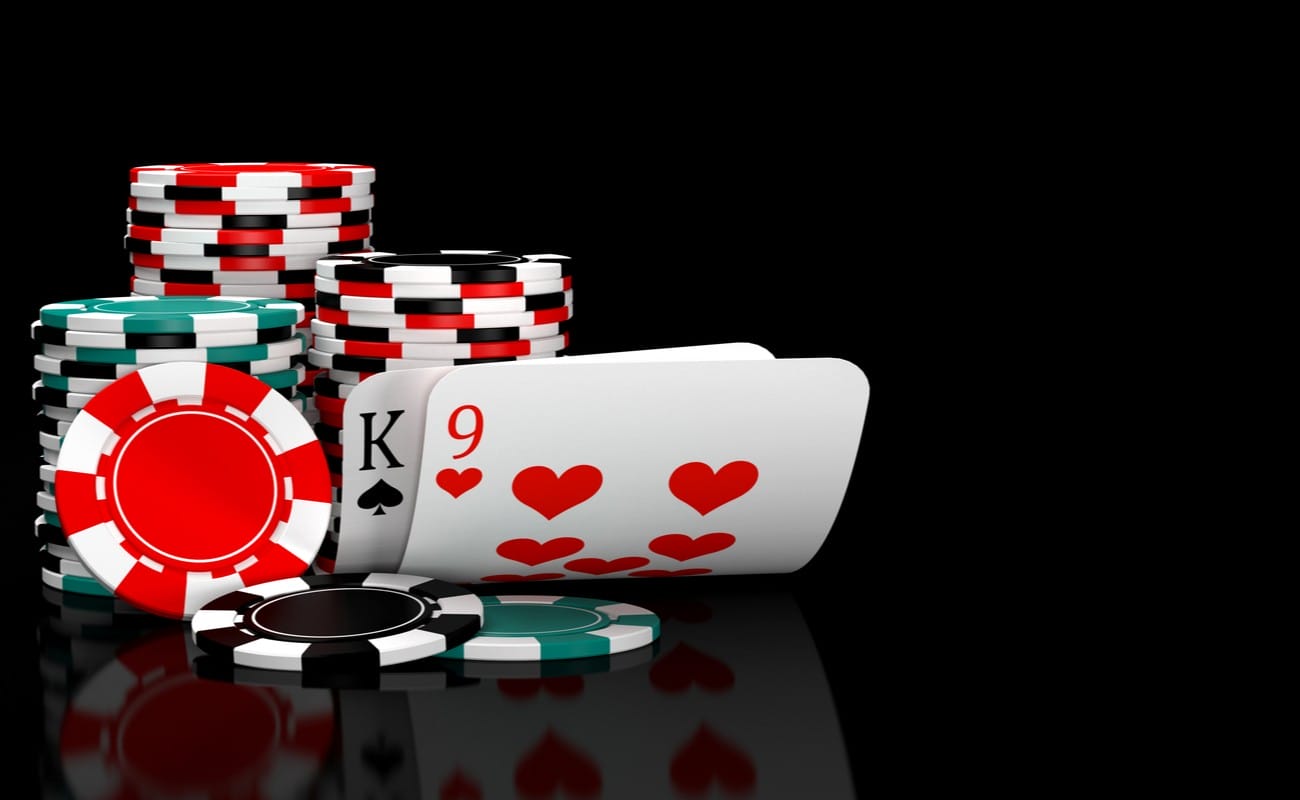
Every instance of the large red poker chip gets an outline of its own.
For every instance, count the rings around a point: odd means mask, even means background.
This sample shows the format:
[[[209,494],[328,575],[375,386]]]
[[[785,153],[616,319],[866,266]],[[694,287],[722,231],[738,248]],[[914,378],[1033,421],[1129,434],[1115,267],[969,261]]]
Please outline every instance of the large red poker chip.
[[[330,523],[332,492],[326,457],[308,421],[296,406],[259,379],[222,365],[196,362],[169,362],[144,367],[119,379],[93,396],[73,419],[63,440],[55,475],[55,497],[68,542],[93,576],[129,603],[159,616],[187,620],[207,601],[243,587],[304,574],[317,553]]]
[[[284,686],[258,686],[198,678],[190,663],[201,654],[189,642],[188,627],[170,628],[131,644],[86,679],[70,700],[60,726],[59,753],[64,779],[74,796],[134,800],[149,798],[296,798],[310,796],[330,757],[336,729],[335,704],[329,692]]]

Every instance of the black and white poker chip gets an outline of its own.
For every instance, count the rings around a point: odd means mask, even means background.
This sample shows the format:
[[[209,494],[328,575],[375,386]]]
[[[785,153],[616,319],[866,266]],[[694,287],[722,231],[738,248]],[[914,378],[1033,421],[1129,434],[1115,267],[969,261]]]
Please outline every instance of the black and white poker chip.
[[[483,624],[483,605],[477,595],[460,586],[428,577],[388,573],[343,573],[290,578],[246,587],[211,600],[195,613],[190,621],[196,646],[211,656],[237,666],[323,674],[338,672],[363,673],[436,655],[470,640]]]

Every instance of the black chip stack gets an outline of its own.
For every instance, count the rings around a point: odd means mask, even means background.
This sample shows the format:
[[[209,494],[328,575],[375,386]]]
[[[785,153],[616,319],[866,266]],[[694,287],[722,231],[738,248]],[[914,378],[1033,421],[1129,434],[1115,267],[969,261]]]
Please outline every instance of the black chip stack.
[[[406,254],[367,252],[326,256],[316,262],[317,313],[310,325],[313,336],[307,354],[308,364],[324,371],[315,377],[316,431],[328,458],[335,487],[342,488],[344,406],[351,391],[369,376],[393,370],[557,357],[568,347],[568,324],[573,312],[569,258],[558,254],[518,255],[486,250],[441,250]],[[332,572],[340,531],[341,507],[336,507],[335,521],[315,563],[317,572]]]

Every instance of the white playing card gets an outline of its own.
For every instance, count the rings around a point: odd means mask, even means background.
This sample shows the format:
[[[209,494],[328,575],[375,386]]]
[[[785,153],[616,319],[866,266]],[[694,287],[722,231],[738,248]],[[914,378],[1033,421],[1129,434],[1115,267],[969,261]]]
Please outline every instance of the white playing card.
[[[353,388],[345,401],[341,442],[343,450],[340,524],[334,572],[394,571],[401,562],[411,522],[425,436],[425,415],[429,391],[450,371],[468,367],[434,367],[378,373]],[[772,359],[770,351],[751,343],[738,342],[684,347],[639,350],[501,363],[510,366],[537,365],[550,366],[577,363],[616,361],[728,359]]]
[[[792,572],[807,563],[822,544],[839,509],[856,456],[867,405],[868,383],[860,368],[839,358],[686,362],[572,363],[561,369],[519,369],[507,364],[483,364],[449,373],[429,394],[423,459],[411,528],[399,570],[464,583],[532,580]]]
[[[357,384],[346,399],[341,440],[343,446],[342,503],[335,572],[391,572],[400,562],[410,527],[421,462],[428,394],[437,382],[457,367],[435,367],[378,373]]]

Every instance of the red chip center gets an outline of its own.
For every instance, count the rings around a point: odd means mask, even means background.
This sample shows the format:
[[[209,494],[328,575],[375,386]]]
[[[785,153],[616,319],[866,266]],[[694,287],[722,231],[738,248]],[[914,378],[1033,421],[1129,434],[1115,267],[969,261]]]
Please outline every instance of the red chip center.
[[[151,556],[188,565],[234,560],[269,535],[281,497],[279,482],[265,445],[232,420],[203,410],[182,410],[147,421],[122,442],[111,478],[116,513],[124,528]]]

